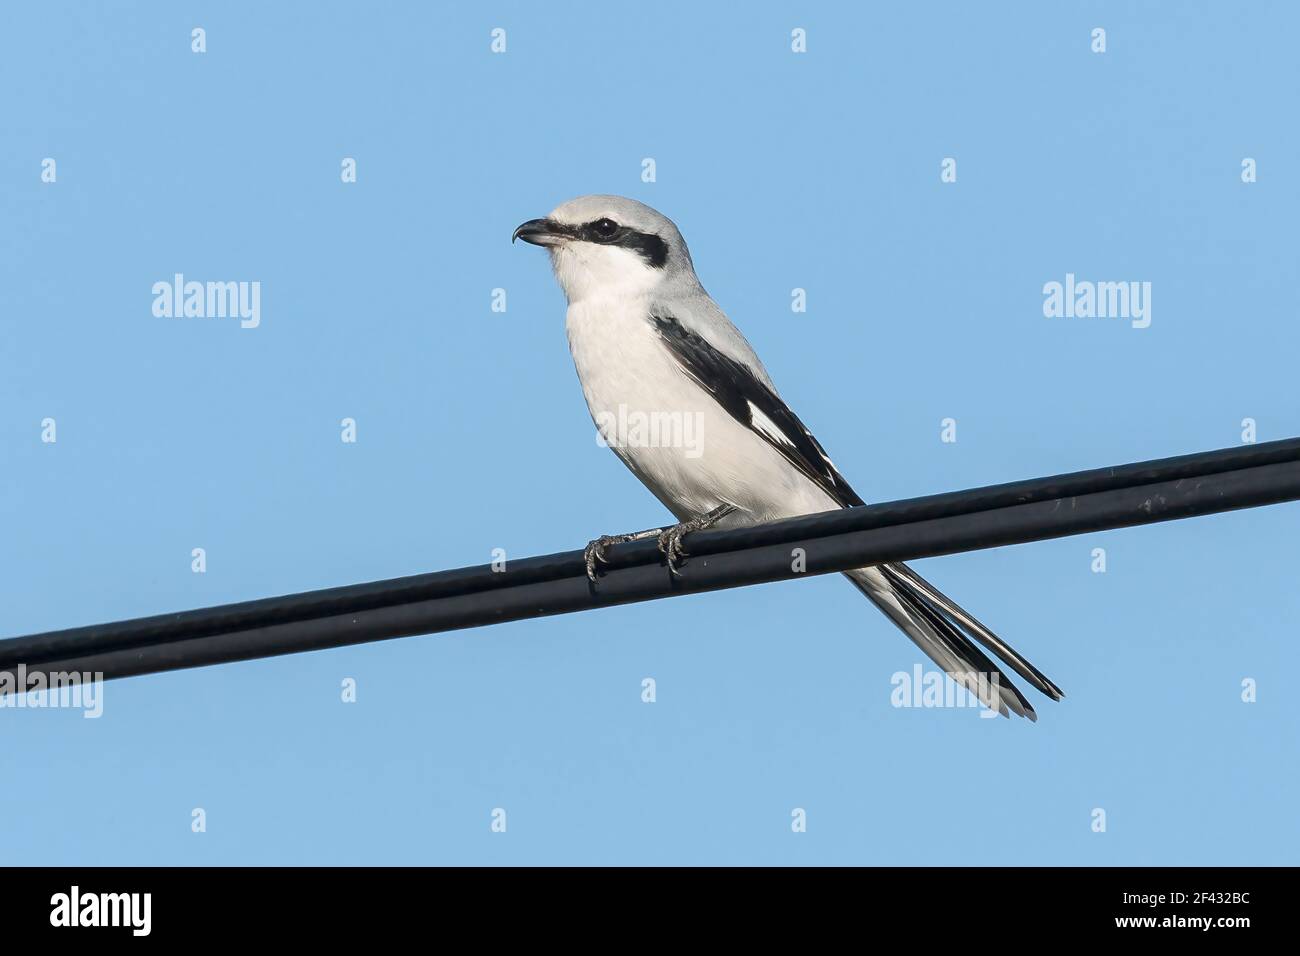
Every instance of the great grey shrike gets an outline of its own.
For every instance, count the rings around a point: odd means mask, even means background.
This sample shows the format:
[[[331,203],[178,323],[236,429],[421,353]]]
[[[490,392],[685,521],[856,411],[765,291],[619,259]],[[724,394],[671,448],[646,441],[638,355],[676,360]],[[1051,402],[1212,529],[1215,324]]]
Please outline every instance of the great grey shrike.
[[[779,396],[770,377],[749,343],[702,287],[682,236],[672,220],[636,200],[608,195],[588,195],[561,204],[546,217],[522,223],[512,237],[548,248],[554,272],[567,298],[567,337],[587,404],[604,441],[681,523],[670,528],[597,538],[586,548],[587,568],[592,580],[609,547],[637,538],[655,535],[671,572],[684,556],[682,535],[709,527],[734,527],[863,504],[815,438]],[[900,561],[846,572],[846,577],[951,677],[996,711],[1036,718],[1031,704],[975,642],[983,644],[1024,679],[1052,699],[1062,698],[1058,687],[975,618]],[[631,415],[642,421],[696,422],[696,442],[631,440],[615,426]]]

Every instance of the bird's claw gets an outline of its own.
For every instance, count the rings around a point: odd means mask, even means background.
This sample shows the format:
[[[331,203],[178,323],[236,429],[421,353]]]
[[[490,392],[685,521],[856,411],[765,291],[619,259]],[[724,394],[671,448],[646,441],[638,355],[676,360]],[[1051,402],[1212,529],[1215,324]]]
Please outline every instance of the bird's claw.
[[[680,577],[681,573],[678,567],[678,562],[687,556],[682,541],[685,533],[693,529],[684,523],[673,526],[662,531],[658,536],[658,547],[672,576]]]
[[[587,576],[594,585],[597,579],[597,564],[606,562],[606,553],[609,546],[619,542],[619,536],[603,535],[590,541],[584,550],[584,562]]]
[[[725,504],[689,520],[667,528],[656,528],[628,534],[603,535],[589,542],[584,551],[584,563],[588,579],[594,585],[598,580],[598,564],[607,563],[607,549],[612,545],[656,537],[659,549],[664,555],[668,568],[673,576],[681,576],[677,564],[687,556],[682,541],[685,534],[706,529],[736,510],[735,506]]]
[[[584,562],[588,578],[594,585],[598,576],[597,565],[607,563],[607,551],[609,546],[643,539],[660,534],[662,529],[657,528],[633,533],[613,535],[602,535],[588,543],[584,551]]]
[[[723,504],[705,513],[661,531],[658,535],[658,547],[672,576],[680,578],[679,562],[688,555],[683,544],[684,535],[692,532],[706,530],[737,510],[734,505]]]

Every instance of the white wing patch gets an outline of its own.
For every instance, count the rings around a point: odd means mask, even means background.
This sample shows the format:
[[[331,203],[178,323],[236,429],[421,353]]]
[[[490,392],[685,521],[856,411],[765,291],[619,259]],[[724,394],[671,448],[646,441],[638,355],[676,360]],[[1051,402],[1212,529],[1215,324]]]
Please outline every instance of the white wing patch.
[[[721,352],[699,333],[685,328],[674,316],[651,311],[648,316],[663,343],[675,357],[680,368],[731,416],[776,450],[804,475],[815,483],[834,500],[845,507],[863,504],[861,500],[842,478],[821,446],[803,424],[783,402],[766,381],[766,376],[742,360]]]
[[[787,447],[797,450],[796,443],[775,423],[755,405],[753,401],[747,401],[751,422],[751,427],[757,432],[771,440]],[[805,434],[811,440],[819,455],[828,468],[823,477],[833,486],[838,485],[837,472],[833,463],[812,437],[805,430]]]
[[[751,401],[747,401],[753,428],[770,439],[781,443],[794,449],[795,444],[780,428]]]

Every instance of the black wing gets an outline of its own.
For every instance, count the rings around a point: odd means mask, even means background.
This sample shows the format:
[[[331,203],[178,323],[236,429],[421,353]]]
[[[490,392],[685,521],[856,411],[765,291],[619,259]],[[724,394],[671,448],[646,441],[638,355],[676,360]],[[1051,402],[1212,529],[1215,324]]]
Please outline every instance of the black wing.
[[[788,406],[743,363],[723,354],[696,332],[686,329],[675,317],[651,313],[650,317],[659,335],[682,369],[734,418],[764,440],[843,507],[863,505],[862,500],[839,473],[819,443]]]
[[[844,508],[864,504],[832,464],[823,449],[799,419],[746,365],[719,352],[698,334],[684,328],[675,317],[651,314],[650,319],[680,367],[734,418],[764,440]],[[1006,676],[969,638],[979,641],[1050,698],[1061,699],[1062,692],[1036,668],[962,608],[900,561],[879,566],[906,620],[878,600],[874,591],[852,574],[849,578],[942,667],[950,657],[960,665],[960,673],[996,675],[1002,706],[1035,720],[1033,708]]]

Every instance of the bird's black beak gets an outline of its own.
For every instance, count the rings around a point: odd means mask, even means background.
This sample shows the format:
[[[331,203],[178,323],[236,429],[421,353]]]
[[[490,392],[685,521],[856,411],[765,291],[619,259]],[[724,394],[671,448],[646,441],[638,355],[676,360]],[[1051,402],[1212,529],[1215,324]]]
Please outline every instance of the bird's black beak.
[[[534,219],[521,224],[514,232],[512,236],[512,243],[517,239],[522,239],[528,243],[543,246],[553,246],[573,238],[572,230],[552,220],[546,219]]]

